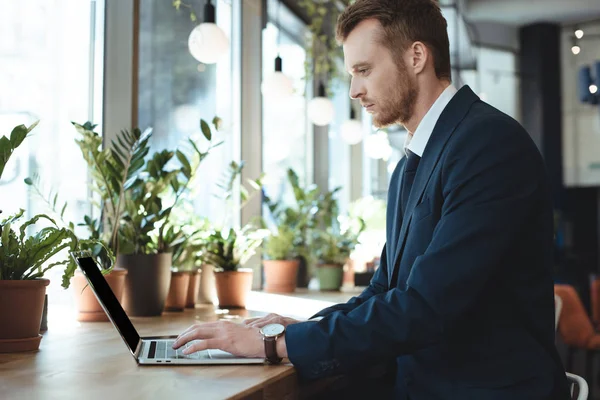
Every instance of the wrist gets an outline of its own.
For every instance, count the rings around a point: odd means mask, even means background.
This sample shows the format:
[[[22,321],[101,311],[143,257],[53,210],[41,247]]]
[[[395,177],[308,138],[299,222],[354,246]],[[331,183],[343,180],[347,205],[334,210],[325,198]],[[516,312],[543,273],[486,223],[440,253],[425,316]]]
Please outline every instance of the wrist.
[[[276,343],[277,355],[282,358],[288,358],[287,349],[285,338],[286,340],[286,336],[285,334],[283,335],[277,339]]]

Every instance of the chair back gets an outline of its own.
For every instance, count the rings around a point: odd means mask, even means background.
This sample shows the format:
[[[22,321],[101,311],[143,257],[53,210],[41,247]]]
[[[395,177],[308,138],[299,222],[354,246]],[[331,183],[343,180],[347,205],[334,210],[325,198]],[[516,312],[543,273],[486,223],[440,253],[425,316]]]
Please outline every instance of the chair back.
[[[566,373],[570,386],[571,395],[571,399],[576,400],[587,400],[588,398],[589,390],[588,385],[585,379],[580,376],[570,373]],[[575,393],[575,387],[577,387],[577,391]],[[577,396],[573,395],[577,392]]]
[[[585,348],[595,334],[595,332],[589,317],[587,314],[580,298],[573,286],[565,284],[554,285],[554,292],[562,301],[560,316],[558,323],[558,331],[564,343],[569,346],[573,346],[581,348]]]

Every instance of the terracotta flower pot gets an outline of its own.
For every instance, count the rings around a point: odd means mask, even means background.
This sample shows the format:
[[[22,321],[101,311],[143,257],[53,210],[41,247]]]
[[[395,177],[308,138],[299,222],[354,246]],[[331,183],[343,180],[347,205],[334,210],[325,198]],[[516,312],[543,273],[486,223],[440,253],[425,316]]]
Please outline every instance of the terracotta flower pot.
[[[268,292],[277,293],[287,293],[294,292],[296,287],[299,264],[299,260],[264,260],[263,263],[264,267],[265,281],[264,291]]]
[[[134,255],[124,255],[122,254],[117,257],[117,265],[128,270],[123,299],[123,305],[126,312],[129,316],[160,316],[164,310],[166,298],[169,291],[171,277],[172,253],[160,253],[149,255],[142,254]]]
[[[201,279],[201,270],[196,270],[194,271],[188,271],[189,276],[189,282],[186,300],[185,305],[186,308],[195,308],[196,303],[198,303],[199,299],[199,290]]]
[[[186,305],[186,301],[188,296],[188,289],[190,285],[190,272],[186,271],[172,271],[171,276],[170,287],[165,304],[165,311],[183,311]]]
[[[39,333],[43,309],[46,286],[51,282],[47,279],[37,279],[33,280],[0,280],[0,353],[30,351],[38,350],[42,336]]]
[[[216,285],[215,281],[214,266],[207,264],[203,264],[201,270],[198,298],[198,303],[207,304],[215,304],[217,300]]]
[[[343,265],[339,264],[319,264],[317,268],[317,275],[319,282],[319,286],[320,290],[336,291],[340,289],[342,285],[343,275]]]
[[[236,271],[216,272],[214,273],[217,295],[219,302],[219,308],[245,308],[246,304],[247,296],[251,289],[253,272],[251,269],[240,269]]]
[[[110,320],[99,303],[93,291],[88,285],[87,280],[81,271],[77,270],[72,281],[72,288],[76,306],[78,311],[77,320],[83,322],[102,322]],[[124,288],[127,270],[116,268],[108,274],[103,276],[120,303],[122,302]]]

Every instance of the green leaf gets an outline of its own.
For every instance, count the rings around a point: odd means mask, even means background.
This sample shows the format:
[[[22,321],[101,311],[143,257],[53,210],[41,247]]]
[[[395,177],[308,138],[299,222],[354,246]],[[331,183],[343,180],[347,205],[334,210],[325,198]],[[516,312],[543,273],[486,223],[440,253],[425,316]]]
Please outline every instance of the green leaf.
[[[202,132],[205,138],[209,141],[211,141],[212,137],[212,134],[209,125],[202,119],[201,118],[200,124]]]
[[[31,178],[28,177],[24,179],[24,183],[30,186],[33,185],[33,182]]]
[[[23,125],[19,125],[12,130],[10,138],[10,141],[13,149],[16,149],[23,141],[27,135],[28,131],[29,132],[28,128]],[[33,124],[31,129],[36,126]]]
[[[215,116],[212,121],[212,123],[216,130],[220,130],[222,126],[222,120],[220,117],[216,116]]]

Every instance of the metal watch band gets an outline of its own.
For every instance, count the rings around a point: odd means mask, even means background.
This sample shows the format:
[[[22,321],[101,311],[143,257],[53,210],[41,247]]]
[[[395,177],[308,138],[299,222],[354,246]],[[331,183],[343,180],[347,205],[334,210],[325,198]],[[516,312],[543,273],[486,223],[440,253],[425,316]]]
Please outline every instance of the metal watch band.
[[[282,360],[282,358],[278,357],[276,349],[276,343],[277,337],[262,337],[265,345],[265,352],[267,361],[272,364],[279,364]]]

